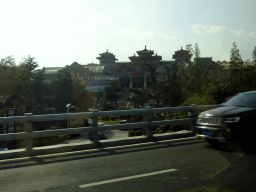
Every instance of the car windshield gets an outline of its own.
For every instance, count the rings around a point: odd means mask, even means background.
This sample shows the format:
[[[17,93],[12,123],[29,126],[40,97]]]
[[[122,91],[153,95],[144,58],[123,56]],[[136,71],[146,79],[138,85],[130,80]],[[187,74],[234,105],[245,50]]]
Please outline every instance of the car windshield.
[[[222,105],[227,106],[239,106],[243,107],[256,108],[256,93],[243,93],[239,94],[233,97],[225,103]]]

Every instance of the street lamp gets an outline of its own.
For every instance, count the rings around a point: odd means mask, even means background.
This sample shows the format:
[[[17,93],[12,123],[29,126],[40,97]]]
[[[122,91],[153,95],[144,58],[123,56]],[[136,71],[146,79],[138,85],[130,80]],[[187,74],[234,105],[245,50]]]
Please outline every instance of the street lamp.
[[[69,103],[66,105],[67,109],[67,113],[69,113],[70,108],[74,108],[74,106],[71,106],[71,103]],[[67,123],[68,129],[70,126],[70,121],[69,118]]]
[[[66,105],[67,109],[67,113],[69,113],[69,109],[71,105],[70,103]]]

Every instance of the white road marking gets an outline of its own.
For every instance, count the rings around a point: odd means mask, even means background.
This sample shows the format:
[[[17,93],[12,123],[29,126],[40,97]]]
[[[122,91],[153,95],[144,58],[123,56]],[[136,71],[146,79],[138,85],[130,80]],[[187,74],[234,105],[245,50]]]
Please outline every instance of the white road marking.
[[[92,183],[81,185],[78,186],[81,188],[91,187],[93,186],[105,184],[116,182],[132,179],[143,177],[144,177],[160,174],[164,173],[177,171],[179,169],[172,168],[174,169],[170,169],[154,172],[148,173],[137,175],[125,177],[114,179],[98,182]]]

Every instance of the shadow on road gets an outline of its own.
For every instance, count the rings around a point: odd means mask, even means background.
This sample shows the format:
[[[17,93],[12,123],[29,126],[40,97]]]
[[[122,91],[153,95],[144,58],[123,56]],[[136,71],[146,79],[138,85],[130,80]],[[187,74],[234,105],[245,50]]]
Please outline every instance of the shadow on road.
[[[202,180],[200,184],[194,188],[190,188],[186,190],[180,192],[256,192],[256,152],[255,148],[256,142],[254,141],[248,141],[240,143],[235,142],[223,143],[215,143],[214,145],[208,144],[205,147],[209,149],[216,150],[220,154],[231,164],[228,168],[211,178],[207,180]]]
[[[256,141],[247,141],[243,142],[233,142],[221,143],[217,142],[213,144],[209,144],[207,147],[207,148],[211,148],[216,150],[225,152],[242,153],[247,154],[256,155],[256,148],[253,146],[256,146]]]
[[[240,158],[233,162],[232,162],[231,166],[222,172],[206,182],[206,186],[215,186],[215,188],[214,192],[232,191],[241,192],[255,192],[256,190],[256,155],[245,154],[244,156]]]
[[[26,158],[26,160],[20,160],[12,161],[8,162],[8,165],[5,161],[5,163],[0,162],[0,170],[14,168],[15,168],[38,165],[53,163],[57,163],[66,161],[70,161],[82,159],[98,157],[103,156],[115,155],[120,154],[136,152],[148,150],[155,150],[163,148],[172,147],[202,143],[206,142],[205,141],[201,139],[196,139],[192,140],[173,141],[171,140],[163,142],[158,141],[141,144],[120,146],[118,147],[103,148],[88,150],[72,152],[55,155],[43,156],[39,156]]]
[[[247,141],[240,143],[236,142],[222,143],[209,144],[204,147],[218,151],[225,159],[227,159],[231,166],[212,178],[204,181],[201,185],[193,189],[189,189],[190,192],[223,192],[256,192],[256,151],[254,146],[256,145],[256,141]],[[181,192],[187,192],[186,190]]]

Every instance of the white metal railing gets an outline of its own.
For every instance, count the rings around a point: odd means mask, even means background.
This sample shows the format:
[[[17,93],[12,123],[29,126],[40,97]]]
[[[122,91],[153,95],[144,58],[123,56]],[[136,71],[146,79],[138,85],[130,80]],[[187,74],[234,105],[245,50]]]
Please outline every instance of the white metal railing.
[[[55,114],[43,115],[33,115],[30,113],[26,113],[25,116],[0,117],[0,124],[15,123],[24,123],[24,132],[16,133],[4,134],[0,134],[0,141],[20,140],[24,140],[24,144],[26,156],[34,155],[33,150],[33,146],[32,139],[34,138],[55,136],[65,134],[75,134],[88,132],[90,134],[90,138],[97,147],[99,143],[99,138],[98,131],[103,131],[120,129],[124,129],[143,128],[144,134],[149,137],[153,137],[152,127],[156,125],[186,124],[189,124],[192,131],[194,131],[194,125],[196,120],[195,111],[200,110],[206,110],[218,107],[221,105],[204,105],[200,106],[190,105],[192,106],[179,107],[157,108],[153,108],[149,107],[146,109],[128,110],[106,111],[100,111],[94,110],[90,112],[76,113]],[[37,131],[33,131],[32,126],[33,122],[43,121],[62,120],[75,119],[78,118],[92,118],[92,123],[90,127],[86,127],[72,128],[51,130]],[[101,126],[97,126],[98,117],[115,116],[124,116],[126,115],[143,115],[143,122],[136,123],[122,124]],[[157,113],[176,112],[180,111],[190,112],[188,114],[189,118],[181,119],[158,121],[152,121],[152,114]]]

